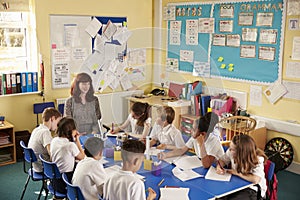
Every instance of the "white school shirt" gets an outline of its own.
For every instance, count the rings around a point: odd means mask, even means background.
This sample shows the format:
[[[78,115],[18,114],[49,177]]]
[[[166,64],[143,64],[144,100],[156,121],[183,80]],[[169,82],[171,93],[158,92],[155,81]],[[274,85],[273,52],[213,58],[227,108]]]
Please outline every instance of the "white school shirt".
[[[168,126],[163,127],[156,123],[155,123],[151,132],[150,137],[158,141],[162,144],[172,145],[177,147],[178,148],[183,147],[185,144],[180,131],[172,124],[166,125]]]
[[[207,155],[213,156],[217,159],[221,158],[224,154],[224,150],[220,142],[219,137],[213,134],[210,134],[205,142],[204,141],[205,148]],[[185,145],[189,148],[194,148],[195,150],[196,155],[200,158],[201,158],[201,153],[200,146],[196,139],[195,140],[192,136],[187,142]]]
[[[137,124],[137,119],[135,119],[133,118],[131,112],[128,116],[127,120],[125,121],[129,121],[131,126],[131,132],[134,134],[142,134],[143,130],[144,127],[139,127],[135,124]],[[145,122],[143,123],[146,123],[147,125],[147,123],[151,125],[151,118],[147,118]]]
[[[51,132],[50,131],[48,127],[42,124],[41,124],[33,130],[29,140],[28,147],[31,148],[32,148],[36,155],[38,160],[38,162],[33,163],[33,167],[36,172],[42,172],[43,170],[42,164],[39,158],[39,155],[42,154],[42,155],[45,160],[49,160],[50,158],[46,146],[50,144],[52,140]]]
[[[85,199],[92,200],[99,200],[99,196],[97,195],[101,194],[102,196],[102,191],[98,191],[97,187],[103,184],[106,178],[106,173],[101,162],[91,157],[85,157],[83,160],[79,161],[79,162],[76,167],[75,171],[73,175],[72,182],[74,185],[79,186],[82,192]]]
[[[261,188],[261,196],[264,197],[267,189],[266,181],[265,177],[264,168],[264,159],[262,156],[258,156],[259,163],[258,164],[252,171],[252,174],[257,176],[261,178],[259,184]],[[221,160],[225,162],[227,165],[230,161],[231,165],[231,168],[236,170],[236,165],[233,158],[231,151],[228,149],[225,154],[221,157]],[[259,189],[255,186],[250,186],[250,188],[256,191]]]
[[[104,185],[104,199],[107,200],[144,200],[146,199],[144,182],[137,177],[136,177],[134,173],[130,171],[124,171],[120,169],[117,173],[112,176],[112,177],[108,178]]]
[[[71,172],[74,170],[75,158],[75,157],[79,155],[80,152],[78,148],[74,142],[70,142],[67,138],[59,137],[55,137],[51,142],[50,148],[50,152],[52,159],[52,161],[56,163],[60,173]]]

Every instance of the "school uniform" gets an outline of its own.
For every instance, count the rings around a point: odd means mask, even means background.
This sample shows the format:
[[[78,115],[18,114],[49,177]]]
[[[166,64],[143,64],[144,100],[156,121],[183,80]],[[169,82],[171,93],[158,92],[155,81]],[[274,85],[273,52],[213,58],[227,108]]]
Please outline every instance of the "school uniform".
[[[158,141],[162,144],[172,145],[177,147],[178,148],[183,147],[185,144],[180,131],[172,124],[168,124],[167,126],[163,127],[160,125],[156,123],[155,123],[151,132],[150,137]]]
[[[261,196],[264,197],[266,193],[267,188],[265,176],[264,169],[264,159],[262,156],[258,156],[259,163],[257,165],[252,171],[252,174],[257,176],[261,178],[261,179],[259,183],[261,190]],[[225,154],[221,157],[221,160],[225,162],[227,164],[231,163],[231,167],[232,169],[236,169],[236,165],[233,158],[232,154],[229,149],[228,149]],[[251,186],[249,187],[255,191],[259,191],[258,190],[257,186]]]
[[[80,152],[78,148],[74,142],[70,142],[69,139],[61,137],[55,137],[51,142],[50,148],[50,152],[52,159],[52,161],[56,163],[58,168],[61,173],[70,172],[74,170],[75,161],[75,157],[79,155]]]
[[[217,159],[221,158],[223,156],[224,152],[223,148],[218,137],[214,134],[210,134],[204,143],[207,155],[213,156]],[[200,146],[196,139],[195,140],[192,136],[185,145],[189,148],[194,148],[195,150],[196,155],[200,158],[201,158],[201,151]]]
[[[99,191],[98,188],[99,186],[103,185],[106,178],[106,174],[104,169],[103,166],[99,160],[95,160],[94,158],[90,157],[86,157],[78,163],[74,172],[72,182],[74,185],[79,186],[82,192],[85,199],[94,200],[99,200],[99,196],[97,195],[102,195],[103,191]]]
[[[144,182],[137,177],[136,177],[134,173],[130,171],[126,171],[120,170],[119,171],[107,180],[104,185],[104,199],[107,200],[121,200],[119,199],[126,200],[144,200],[146,199]]]
[[[133,118],[131,112],[128,116],[127,121],[126,119],[125,124],[129,123],[130,125],[130,127],[125,127],[127,128],[131,128],[130,132],[131,131],[134,134],[142,134],[143,132],[144,126],[138,126],[137,123],[138,120]],[[151,118],[147,118],[145,122],[143,123],[150,124],[151,124]]]
[[[40,153],[46,161],[50,159],[46,146],[50,144],[52,140],[51,132],[48,127],[42,124],[41,124],[33,130],[29,140],[28,147],[33,149],[38,159],[38,162],[34,162],[33,165],[34,170],[37,172],[43,172],[43,169],[42,164],[39,158]]]

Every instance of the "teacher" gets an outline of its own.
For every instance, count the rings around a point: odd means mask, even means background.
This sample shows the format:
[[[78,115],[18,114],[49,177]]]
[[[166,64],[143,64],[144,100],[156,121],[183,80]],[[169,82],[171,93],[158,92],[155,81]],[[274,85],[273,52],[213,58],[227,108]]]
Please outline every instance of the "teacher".
[[[79,73],[75,78],[71,86],[71,96],[66,100],[64,110],[64,117],[71,117],[75,120],[78,132],[82,134],[99,133],[98,119],[101,119],[101,114],[99,102],[98,98],[94,94],[94,90],[91,77],[86,73]]]

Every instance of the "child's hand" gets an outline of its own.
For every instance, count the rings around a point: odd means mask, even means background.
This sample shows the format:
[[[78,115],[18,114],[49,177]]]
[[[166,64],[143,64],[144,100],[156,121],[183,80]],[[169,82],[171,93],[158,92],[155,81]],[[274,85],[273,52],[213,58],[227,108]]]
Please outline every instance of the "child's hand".
[[[157,154],[157,158],[160,160],[162,160],[166,158],[166,153],[162,152],[161,152]]]
[[[157,146],[157,149],[162,149],[162,150],[166,149],[167,145],[165,144],[161,144]]]
[[[202,145],[203,144],[205,140],[204,135],[200,134],[196,139],[198,142],[201,147]]]
[[[151,200],[155,199],[157,194],[156,193],[150,186],[148,189],[149,194],[147,198],[147,200]]]
[[[226,170],[221,166],[220,165],[219,163],[216,168],[217,175],[218,174],[223,174],[221,175],[225,174]]]

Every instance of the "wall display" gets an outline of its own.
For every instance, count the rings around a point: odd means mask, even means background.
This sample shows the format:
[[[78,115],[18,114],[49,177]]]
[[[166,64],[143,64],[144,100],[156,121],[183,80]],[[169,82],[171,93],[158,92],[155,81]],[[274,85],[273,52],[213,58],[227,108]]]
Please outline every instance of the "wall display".
[[[220,77],[242,81],[247,81],[268,84],[273,83],[281,79],[282,64],[283,32],[285,25],[284,15],[286,7],[286,0],[275,0],[271,1],[265,0],[246,0],[242,1],[224,3],[224,1],[199,3],[200,2],[188,3],[169,3],[168,6],[175,6],[176,14],[176,21],[181,21],[182,25],[181,31],[180,44],[175,45],[168,42],[167,47],[167,59],[178,59],[178,70],[192,73],[200,70],[194,68],[196,64],[198,69],[204,69],[198,63],[208,63],[210,67],[210,76],[215,77]],[[188,29],[186,28],[188,20],[199,20],[197,44],[198,45],[188,45],[191,38],[181,37],[186,36]],[[180,50],[189,51],[193,52],[193,58],[183,59]],[[170,28],[171,21],[168,21],[168,38],[171,35]],[[294,49],[294,59],[298,59],[296,46]],[[235,67],[231,67],[229,71],[229,64]],[[217,60],[222,56],[222,61]],[[203,72],[198,74],[203,77]],[[211,27],[214,23],[214,29]],[[193,35],[195,39],[197,36]]]

